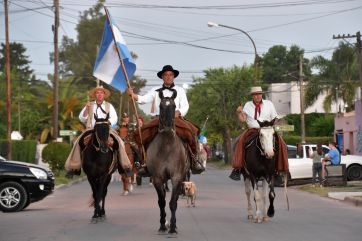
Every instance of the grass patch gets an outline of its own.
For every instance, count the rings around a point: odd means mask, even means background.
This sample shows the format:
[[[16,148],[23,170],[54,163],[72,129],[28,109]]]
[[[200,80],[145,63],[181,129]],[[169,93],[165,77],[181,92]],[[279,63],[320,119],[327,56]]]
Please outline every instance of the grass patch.
[[[314,187],[310,184],[304,185],[300,187],[301,190],[306,191],[312,193],[318,194],[320,196],[327,197],[329,192],[361,192],[362,190],[362,182],[347,182],[347,186],[332,186],[322,187],[322,188],[318,186]],[[361,199],[362,201],[362,197],[360,197]]]
[[[66,173],[66,171],[64,170],[62,171],[61,171],[55,175],[55,186],[62,184],[68,184],[73,181],[79,179],[81,179],[85,174],[82,172],[80,176],[78,176],[74,175],[72,179],[69,179],[65,177]]]

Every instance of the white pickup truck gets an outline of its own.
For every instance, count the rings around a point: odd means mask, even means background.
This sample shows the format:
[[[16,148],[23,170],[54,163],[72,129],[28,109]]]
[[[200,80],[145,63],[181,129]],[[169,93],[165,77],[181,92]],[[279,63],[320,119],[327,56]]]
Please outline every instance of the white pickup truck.
[[[312,178],[312,160],[309,156],[309,151],[311,147],[314,151],[316,148],[316,144],[303,144],[300,151],[297,151],[297,147],[295,146],[288,145],[288,151],[289,171],[290,177],[289,175],[289,180],[302,179],[308,179]],[[346,174],[347,180],[362,180],[362,156],[352,155],[341,155],[341,164],[346,164]],[[329,150],[328,146],[322,145],[323,153],[326,154]]]

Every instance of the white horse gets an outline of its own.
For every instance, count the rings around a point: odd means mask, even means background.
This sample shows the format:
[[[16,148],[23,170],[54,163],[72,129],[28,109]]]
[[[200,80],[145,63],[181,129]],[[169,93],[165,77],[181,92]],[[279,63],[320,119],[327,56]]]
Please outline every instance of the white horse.
[[[245,158],[246,163],[244,173],[243,172],[245,183],[245,190],[247,198],[247,205],[248,219],[252,220],[253,219],[258,223],[269,220],[269,217],[274,217],[274,208],[273,204],[275,196],[274,187],[275,158],[274,145],[274,129],[271,123],[264,127],[263,123],[256,137],[246,145]],[[255,220],[254,217],[254,212],[251,201],[252,190],[254,191],[255,211]],[[262,190],[259,192],[258,182],[262,180]],[[267,200],[268,190],[269,192],[269,208],[267,208]]]

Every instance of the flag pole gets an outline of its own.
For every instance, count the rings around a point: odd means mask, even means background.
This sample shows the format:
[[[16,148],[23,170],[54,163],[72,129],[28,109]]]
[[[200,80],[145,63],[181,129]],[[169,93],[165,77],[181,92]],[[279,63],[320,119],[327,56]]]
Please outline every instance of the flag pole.
[[[108,20],[112,34],[114,42],[116,46],[116,50],[120,61],[121,63],[122,68],[127,84],[128,88],[131,88],[131,86],[126,70],[122,56],[122,55],[116,43],[116,38],[115,40],[113,29],[111,25],[111,21],[109,15],[108,9],[104,6],[105,12],[106,12],[106,16]],[[133,106],[137,120],[138,126],[138,130],[142,147],[142,148],[144,159],[146,158],[143,143],[140,125],[138,112],[136,106],[135,102],[133,98],[131,98],[132,100]]]

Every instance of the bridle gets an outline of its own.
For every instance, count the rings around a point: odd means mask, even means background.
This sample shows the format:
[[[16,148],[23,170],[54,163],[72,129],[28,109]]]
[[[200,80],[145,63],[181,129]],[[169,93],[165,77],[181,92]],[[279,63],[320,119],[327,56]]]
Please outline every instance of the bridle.
[[[165,131],[166,131],[164,126],[169,127],[165,125],[165,118],[171,118],[172,120],[172,124],[171,122],[172,128],[171,127],[170,130],[174,136],[176,135],[175,126],[175,117],[174,119],[175,107],[171,113],[167,113],[166,111],[163,111],[161,116],[161,110],[162,112],[163,108],[161,108],[164,103],[166,107],[173,104],[174,105],[175,105],[174,100],[175,99],[177,95],[177,91],[173,89],[170,89],[173,93],[171,97],[164,97],[163,94],[162,90],[158,90],[159,94],[159,97],[161,101],[160,104],[160,110],[159,123],[158,132],[161,133]],[[164,114],[172,115],[170,116],[168,116]],[[172,108],[167,108],[170,109]]]
[[[262,148],[260,139],[260,135],[261,127],[258,132],[258,134],[256,138],[251,143],[256,142],[256,146],[260,152],[262,156],[266,156],[265,153],[264,149]],[[276,151],[275,140],[276,138],[273,132],[273,142],[272,140],[273,149],[274,153]],[[250,145],[252,144],[248,144]]]
[[[112,151],[112,146],[111,148],[108,144],[108,141],[110,134],[109,130],[108,133],[106,140],[106,144],[107,148],[102,148],[101,143],[101,141],[96,130],[95,129],[97,125],[103,124],[107,124],[109,129],[109,121],[108,123],[109,114],[107,114],[107,116],[105,120],[101,119],[101,121],[98,121],[98,117],[95,113],[94,116],[96,121],[95,124],[94,129],[93,129],[96,140],[97,143],[94,142],[95,141],[92,141],[92,145],[95,149],[97,152],[101,151],[101,153],[108,153],[109,149]],[[101,107],[102,113],[103,111],[102,107],[98,106],[100,109]],[[98,146],[96,145],[96,144],[98,144]]]

